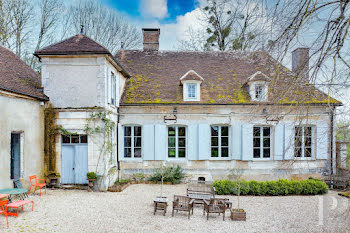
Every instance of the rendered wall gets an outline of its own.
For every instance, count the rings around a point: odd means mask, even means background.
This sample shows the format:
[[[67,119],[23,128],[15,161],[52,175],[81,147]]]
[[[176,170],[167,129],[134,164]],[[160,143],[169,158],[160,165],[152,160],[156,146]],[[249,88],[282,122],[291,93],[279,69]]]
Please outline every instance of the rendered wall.
[[[13,184],[10,178],[11,160],[11,132],[21,132],[21,176],[24,186],[28,187],[29,181],[29,176],[34,175],[43,178],[44,155],[44,119],[43,106],[40,106],[40,101],[16,97],[2,93],[0,93],[0,104],[1,108],[0,115],[0,130],[1,134],[0,147],[0,189],[7,188],[12,188]]]
[[[191,177],[195,178],[201,176],[211,179],[227,176],[231,168],[239,168],[245,170],[244,175],[246,179],[270,179],[298,177],[303,178],[310,176],[320,176],[325,172],[329,172],[330,168],[329,112],[326,107],[306,107],[300,108],[263,106],[199,106],[190,105],[186,106],[177,106],[177,121],[164,121],[164,116],[172,116],[174,106],[121,106],[120,128],[119,135],[123,135],[123,125],[141,125],[143,130],[142,158],[123,158],[123,138],[119,138],[119,157],[123,174],[127,176],[133,173],[140,172],[149,173],[153,169],[162,165],[181,165]],[[253,125],[268,125],[272,127],[272,151],[271,158],[265,160],[252,158],[252,137],[251,133]],[[170,125],[183,125],[187,127],[186,159],[168,159],[167,154],[167,139],[166,128]],[[230,157],[219,159],[210,157],[210,125],[228,125],[230,129]],[[294,158],[294,127],[298,125],[310,125],[314,126],[313,145],[313,154],[311,158]]]

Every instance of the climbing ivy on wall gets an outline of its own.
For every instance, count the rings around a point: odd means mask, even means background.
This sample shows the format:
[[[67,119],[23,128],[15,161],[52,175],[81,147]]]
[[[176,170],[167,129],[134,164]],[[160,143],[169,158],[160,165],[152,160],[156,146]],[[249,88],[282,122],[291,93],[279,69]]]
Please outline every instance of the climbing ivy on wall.
[[[44,147],[44,175],[46,176],[51,173],[55,173],[56,171],[56,137],[59,133],[59,131],[56,124],[57,122],[57,118],[58,114],[56,110],[50,105],[45,109],[44,114],[45,119],[44,132],[45,136]]]

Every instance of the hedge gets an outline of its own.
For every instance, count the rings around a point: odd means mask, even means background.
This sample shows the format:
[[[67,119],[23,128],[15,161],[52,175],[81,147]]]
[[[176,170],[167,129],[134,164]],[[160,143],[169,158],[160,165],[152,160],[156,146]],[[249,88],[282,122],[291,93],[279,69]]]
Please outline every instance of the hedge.
[[[292,180],[280,179],[276,181],[246,181],[242,180],[241,182],[240,195],[253,195],[257,196],[266,195],[274,196],[289,195],[313,195],[322,194],[327,193],[328,187],[323,181],[316,179],[310,178],[302,181]],[[229,180],[216,180],[213,184],[216,190],[216,194],[221,195],[237,195],[238,191],[238,182]]]

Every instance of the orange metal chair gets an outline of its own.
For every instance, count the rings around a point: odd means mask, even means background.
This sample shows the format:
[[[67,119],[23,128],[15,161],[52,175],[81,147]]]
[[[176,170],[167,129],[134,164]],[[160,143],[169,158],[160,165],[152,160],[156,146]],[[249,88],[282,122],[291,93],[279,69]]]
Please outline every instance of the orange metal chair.
[[[6,201],[0,201],[0,214],[4,214],[6,218],[7,223],[7,227],[9,227],[8,218],[7,208],[8,200],[4,200]]]
[[[30,179],[30,185],[31,185],[29,189],[28,194],[29,196],[32,187],[34,187],[34,194],[35,192],[37,187],[41,188],[40,189],[40,197],[41,195],[41,190],[44,186],[45,188],[45,195],[46,193],[46,186],[45,179],[37,179],[36,175],[34,175],[29,177]],[[43,181],[43,183],[39,182],[37,181]]]

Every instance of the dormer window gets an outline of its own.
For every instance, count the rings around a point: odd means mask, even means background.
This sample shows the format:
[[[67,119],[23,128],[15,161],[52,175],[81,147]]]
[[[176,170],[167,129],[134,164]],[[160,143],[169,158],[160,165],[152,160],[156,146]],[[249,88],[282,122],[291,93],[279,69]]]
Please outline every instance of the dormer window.
[[[188,83],[187,85],[188,89],[188,93],[186,94],[188,94],[188,98],[191,99],[195,99],[196,97],[196,84],[194,83]]]
[[[269,77],[262,73],[263,72],[258,71],[249,77],[246,83],[248,86],[248,90],[252,100],[255,101],[268,101],[268,86],[271,80]]]
[[[264,96],[264,86],[262,85],[257,84],[256,86],[255,84],[255,98],[258,100],[263,100]]]
[[[180,85],[183,85],[183,100],[186,101],[200,101],[200,86],[204,79],[194,71],[193,70],[189,70],[185,75],[180,78]]]

